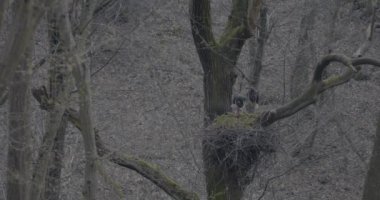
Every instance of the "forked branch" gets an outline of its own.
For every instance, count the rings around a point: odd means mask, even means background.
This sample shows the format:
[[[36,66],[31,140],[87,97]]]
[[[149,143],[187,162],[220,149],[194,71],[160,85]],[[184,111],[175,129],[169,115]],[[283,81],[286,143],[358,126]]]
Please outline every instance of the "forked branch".
[[[190,0],[190,18],[192,34],[193,36],[195,45],[203,67],[204,71],[208,71],[209,66],[211,62],[211,54],[216,52],[220,53],[235,63],[240,53],[241,49],[244,44],[245,40],[252,36],[252,31],[255,30],[261,7],[263,0],[232,0],[232,9],[225,29],[220,39],[216,40],[213,34],[212,30],[210,8],[210,0]]]
[[[246,39],[250,38],[256,30],[258,19],[260,15],[260,9],[262,4],[262,0],[235,0],[231,2],[233,3],[231,12],[228,19],[227,25],[218,43],[219,46],[225,54],[231,58],[229,59],[235,60],[239,56],[241,49],[244,44]]]

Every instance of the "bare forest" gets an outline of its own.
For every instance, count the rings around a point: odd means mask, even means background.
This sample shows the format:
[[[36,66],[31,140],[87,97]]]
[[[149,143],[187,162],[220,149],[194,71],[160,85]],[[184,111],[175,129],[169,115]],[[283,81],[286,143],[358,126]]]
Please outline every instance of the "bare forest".
[[[0,200],[156,200],[380,200],[380,3],[376,0],[25,0],[0,0]]]

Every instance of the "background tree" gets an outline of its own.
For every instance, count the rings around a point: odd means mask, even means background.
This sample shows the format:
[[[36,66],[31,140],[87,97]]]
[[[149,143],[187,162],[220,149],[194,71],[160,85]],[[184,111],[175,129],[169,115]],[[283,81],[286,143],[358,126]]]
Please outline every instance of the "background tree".
[[[32,47],[32,40],[35,30],[44,11],[44,6],[48,7],[52,1],[14,1],[12,7],[13,27],[11,29],[10,39],[6,43],[7,48],[1,61],[0,80],[0,96],[3,101],[6,99],[9,80],[13,80],[10,87],[9,118],[9,143],[7,169],[7,199],[24,199],[29,196],[30,180],[31,154],[31,131],[28,126],[30,125],[30,86],[31,64],[30,51]],[[4,14],[8,5],[9,1],[2,1],[0,7],[0,19],[2,24]]]
[[[365,186],[364,184],[363,200],[374,200],[380,198],[380,194],[379,190],[380,184],[380,174],[379,170],[380,162],[380,117],[378,117],[377,124],[376,138],[375,141],[369,165],[369,170],[366,177]]]
[[[9,48],[4,52],[4,56],[0,64],[1,68],[0,75],[0,99],[3,99],[6,94],[6,89],[8,85],[9,80],[13,75],[27,47],[31,45],[32,39],[37,26],[42,16],[45,11],[45,8],[49,7],[54,1],[39,0],[33,1],[14,1],[14,25],[15,27],[12,32],[11,37],[6,45]],[[0,9],[5,10],[8,1],[2,1]],[[3,18],[4,13],[0,12],[0,13]]]
[[[333,199],[356,198],[360,187],[356,185],[365,171],[365,160],[372,137],[371,121],[377,95],[376,82],[376,69],[364,65],[368,64],[378,66],[378,61],[366,58],[351,58],[338,54],[322,56],[330,46],[319,42],[315,44],[315,57],[322,57],[315,66],[315,61],[307,60],[312,69],[302,68],[313,72],[311,81],[304,79],[304,92],[294,96],[293,102],[285,103],[288,84],[298,52],[299,21],[311,9],[299,9],[299,1],[266,1],[267,13],[263,6],[258,13],[250,13],[250,8],[238,19],[227,10],[237,7],[236,1],[231,5],[225,1],[209,2],[209,20],[215,32],[209,31],[217,42],[200,44],[198,51],[215,67],[205,66],[211,73],[221,75],[223,70],[229,73],[219,79],[203,78],[202,68],[197,67],[198,58],[191,39],[186,0],[146,0],[136,1],[109,0],[100,2],[97,8],[85,5],[91,1],[62,1],[54,5],[37,30],[30,54],[34,70],[26,87],[32,87],[35,100],[18,109],[30,108],[27,130],[19,119],[8,117],[19,124],[12,128],[19,133],[32,133],[30,158],[37,159],[33,164],[34,178],[26,187],[31,188],[35,199],[75,199],[81,196],[84,189],[87,199],[162,199],[206,199],[202,161],[207,167],[208,199],[244,198],[254,199],[319,198],[323,195]],[[351,55],[355,47],[362,45],[356,36],[365,19],[359,18],[363,9],[350,11],[352,2],[342,2],[339,12],[334,13],[331,4],[335,0],[316,4],[313,8],[316,14],[314,28],[319,31],[310,40],[324,41],[329,35],[318,34],[334,24],[324,16],[337,16],[334,51]],[[257,79],[265,102],[257,111],[237,117],[229,112],[235,75],[248,74],[242,82],[251,86],[252,70],[247,50],[242,43],[255,32],[255,23],[258,27],[257,46],[250,46],[258,52],[255,64],[263,66]],[[223,81],[222,87],[231,95],[221,95],[225,100],[209,102],[223,102],[208,109],[215,108],[215,113],[209,116],[202,108],[203,92],[208,92],[209,97],[221,94],[223,89],[218,88],[214,94],[205,84],[212,82],[212,87],[220,86],[215,82]],[[288,154],[305,134],[312,131],[315,144],[306,157]],[[301,118],[288,117],[315,103],[322,105],[314,108],[320,115],[320,125],[315,126],[307,113]],[[321,92],[345,84],[335,90],[336,96],[327,95],[319,102]],[[5,173],[4,151],[0,151],[0,177]],[[9,139],[0,123],[0,146],[7,146],[2,137]],[[357,71],[371,74],[362,82],[356,81]],[[281,143],[281,150],[276,153],[277,158],[264,156],[276,150],[277,142]],[[231,24],[221,31],[225,40],[217,39],[221,24]],[[6,113],[0,106],[0,119],[8,119]],[[62,131],[66,118],[69,123],[66,136]],[[265,34],[265,19],[271,23],[268,27],[270,35]],[[368,53],[377,51],[377,44],[373,43]],[[239,36],[241,26],[249,30]],[[236,32],[226,31],[237,24]],[[260,19],[251,23],[252,14]],[[329,104],[331,97],[340,104]],[[8,97],[14,99],[14,94],[10,89]],[[0,178],[0,184],[6,185],[6,179]],[[231,82],[224,84],[227,77],[232,77]],[[9,149],[22,153],[12,145]],[[90,181],[83,185],[83,176]],[[28,92],[18,94],[28,98]],[[283,93],[282,101],[276,97]],[[230,41],[227,32],[234,36]],[[227,46],[228,41],[237,46]],[[215,114],[223,109],[225,114]],[[17,105],[12,99],[8,104]],[[210,8],[218,11],[210,14]],[[210,91],[202,91],[202,86]],[[0,196],[4,193],[0,186]],[[5,25],[10,24],[6,17]],[[224,51],[222,47],[231,48]]]
[[[12,79],[9,89],[9,134],[7,172],[7,199],[23,200],[27,198],[30,185],[31,163],[31,154],[32,156],[31,145],[32,132],[29,126],[31,122],[30,116],[31,112],[30,90],[31,72],[30,52],[26,52],[22,62],[20,64],[16,70]]]

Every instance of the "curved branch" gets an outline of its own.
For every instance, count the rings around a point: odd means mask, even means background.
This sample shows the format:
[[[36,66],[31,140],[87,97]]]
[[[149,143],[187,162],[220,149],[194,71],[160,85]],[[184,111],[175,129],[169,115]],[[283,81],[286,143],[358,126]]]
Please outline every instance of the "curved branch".
[[[163,174],[161,170],[157,167],[141,159],[114,151],[112,151],[105,145],[100,136],[96,130],[94,130],[97,149],[99,155],[120,166],[133,170],[139,174],[146,178],[152,182],[157,186],[163,190],[170,196],[174,199],[179,200],[199,200],[198,195],[192,192],[186,190],[177,184],[174,180]],[[32,93],[34,97],[40,104],[41,109],[48,110],[52,107],[50,104],[49,98],[47,93],[43,86],[37,89],[32,89]],[[81,123],[79,119],[79,112],[70,108],[65,110],[65,115],[67,115],[69,120],[77,129],[81,131],[82,127]]]
[[[318,63],[314,72],[313,81],[315,82],[319,82],[322,80],[322,76],[323,72],[328,65],[332,62],[337,62],[341,63],[346,66],[350,68],[352,71],[356,72],[357,70],[353,67],[351,59],[344,55],[330,54],[332,55],[328,55],[322,58],[320,62]]]
[[[310,86],[304,93],[287,104],[276,109],[266,111],[261,114],[260,121],[261,126],[268,126],[273,123],[279,120],[290,116],[301,110],[306,107],[316,102],[316,99],[318,95],[326,90],[337,86],[347,82],[352,78],[355,73],[359,68],[353,66],[366,65],[370,65],[380,67],[380,61],[374,59],[368,58],[363,58],[351,59],[343,55],[328,55],[323,58],[318,64],[314,72],[314,76],[312,82]],[[331,62],[338,62],[343,64],[350,69],[342,75],[338,76],[333,76],[326,79],[322,81],[322,73]]]

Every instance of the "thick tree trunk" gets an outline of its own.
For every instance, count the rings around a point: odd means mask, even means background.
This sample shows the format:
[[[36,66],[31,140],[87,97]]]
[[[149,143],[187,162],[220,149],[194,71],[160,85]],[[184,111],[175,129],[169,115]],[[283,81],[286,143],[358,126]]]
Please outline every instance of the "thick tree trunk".
[[[31,124],[30,117],[30,94],[29,90],[31,73],[30,70],[29,60],[25,56],[21,66],[18,70],[16,70],[11,83],[9,95],[9,144],[8,151],[7,174],[7,200],[23,200],[27,198],[28,185],[30,181],[31,155],[31,146],[30,142],[32,138],[30,124]]]
[[[378,117],[377,128],[376,137],[373,149],[372,154],[369,165],[369,171],[368,171],[364,187],[363,197],[362,200],[376,200],[380,199],[380,114]]]
[[[208,200],[238,200],[242,198],[244,193],[245,188],[241,187],[240,186],[239,182],[236,177],[231,176],[236,174],[229,174],[229,172],[223,169],[221,169],[216,166],[210,166],[208,169],[206,165],[205,173],[206,177],[207,185]]]
[[[233,70],[234,64],[228,61],[223,55],[216,52],[211,54],[210,58],[211,62],[206,64],[209,64],[209,70],[205,71],[204,78],[204,92],[205,96],[204,109],[206,113],[206,125],[207,125],[218,116],[224,114],[230,110],[232,93],[232,89],[236,79],[236,76]]]
[[[190,20],[192,28],[193,39],[201,62],[204,73],[204,91],[205,97],[204,101],[205,119],[205,127],[207,127],[215,118],[228,112],[231,108],[232,89],[236,79],[236,75],[234,69],[242,48],[246,40],[251,36],[251,32],[255,30],[257,24],[257,20],[262,2],[261,0],[232,0],[232,6],[231,13],[224,31],[219,40],[216,40],[212,32],[210,10],[210,0],[192,0],[190,3]],[[213,162],[208,162],[209,158],[218,157],[215,149],[208,145],[206,134],[203,143],[203,155],[208,196],[208,200],[224,200],[233,199],[237,200],[241,199],[244,189],[238,184],[240,179],[235,176],[235,171],[226,170]]]
[[[234,64],[230,62],[221,54],[216,53],[210,55],[209,71],[206,71],[204,75],[204,83],[205,103],[204,103],[206,114],[205,122],[206,126],[214,120],[218,116],[227,113],[231,108],[231,102],[232,90],[236,77],[235,73],[233,71]],[[213,154],[213,149],[205,140],[203,143],[203,157],[204,163],[208,197],[209,200],[220,200],[235,199],[237,200],[241,198],[243,193],[243,189],[239,187],[237,180],[233,177],[233,173],[230,174],[228,171],[224,170],[222,166],[219,166],[212,162],[206,162],[210,159],[209,156]]]

